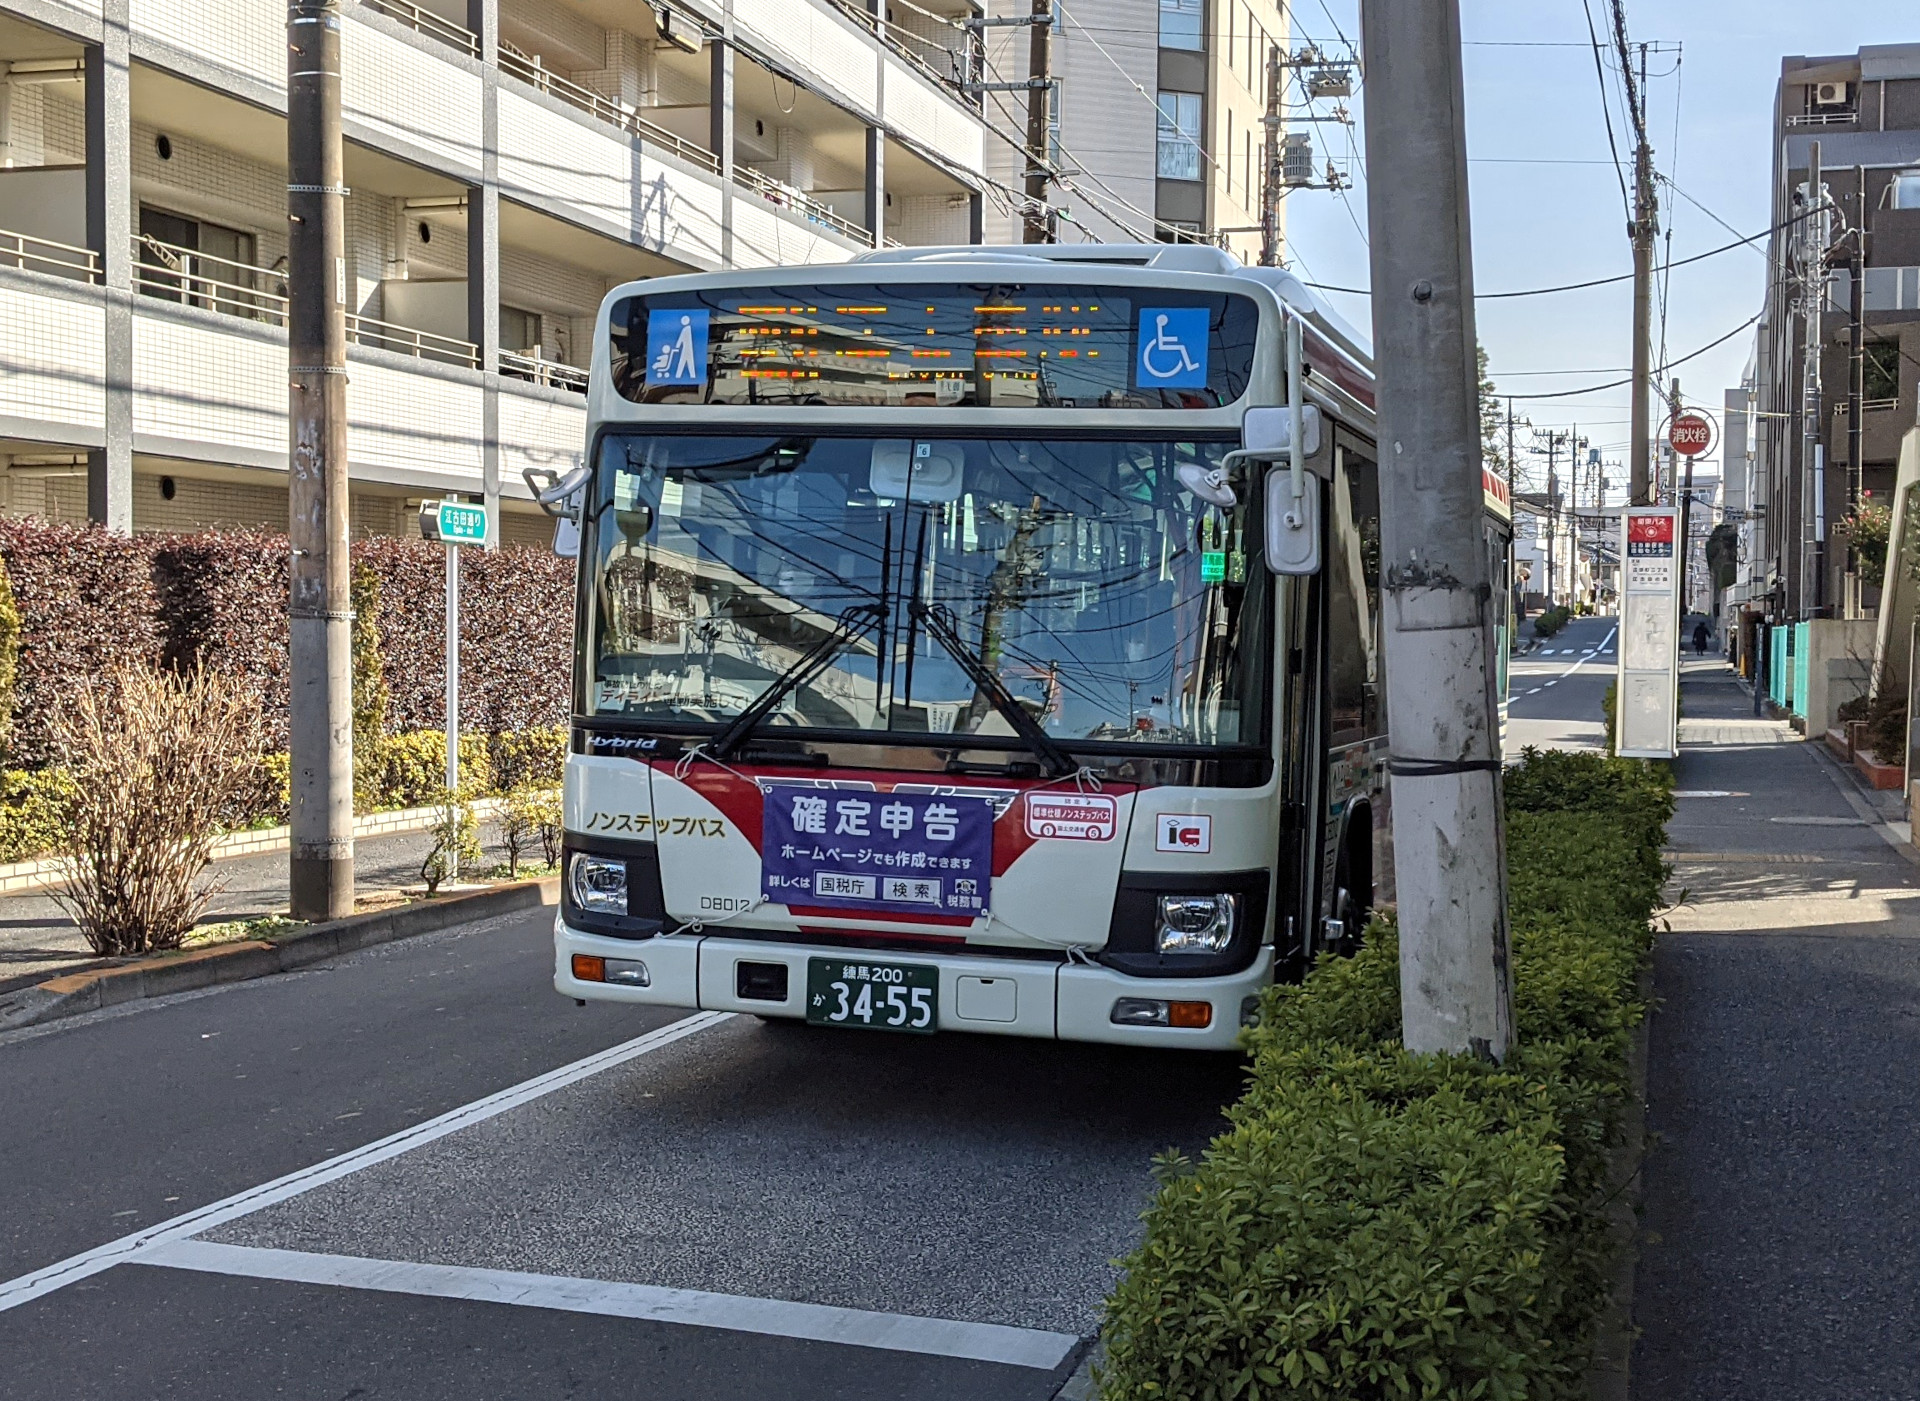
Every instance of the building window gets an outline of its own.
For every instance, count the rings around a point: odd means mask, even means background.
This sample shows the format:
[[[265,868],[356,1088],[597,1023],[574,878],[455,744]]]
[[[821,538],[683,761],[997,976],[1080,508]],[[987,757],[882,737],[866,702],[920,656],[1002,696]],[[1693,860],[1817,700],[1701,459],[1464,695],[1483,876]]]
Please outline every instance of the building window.
[[[1192,51],[1203,50],[1204,0],[1159,0],[1159,43],[1162,48]]]
[[[1863,399],[1868,403],[1898,400],[1899,393],[1900,348],[1897,340],[1868,341],[1863,348]]]
[[[1898,173],[1893,178],[1890,203],[1894,209],[1920,210],[1920,170],[1911,170]]]
[[[1163,92],[1158,97],[1157,150],[1157,174],[1160,178],[1196,181],[1201,179],[1199,138],[1202,108],[1202,95],[1191,93]]]
[[[1869,267],[1864,271],[1862,306],[1866,313],[1920,310],[1920,267]]]
[[[1177,220],[1158,220],[1157,241],[1164,243],[1201,243],[1206,242],[1199,224],[1193,221]]]

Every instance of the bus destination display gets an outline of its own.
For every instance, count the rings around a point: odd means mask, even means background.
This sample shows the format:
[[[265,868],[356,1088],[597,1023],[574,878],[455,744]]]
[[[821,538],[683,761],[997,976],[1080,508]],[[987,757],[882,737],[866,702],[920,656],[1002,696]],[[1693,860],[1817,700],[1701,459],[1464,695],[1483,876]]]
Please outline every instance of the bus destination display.
[[[1247,296],[1075,285],[1001,285],[893,284],[772,288],[630,297],[611,308],[612,376],[621,395],[640,403],[792,406],[1203,409],[1228,405],[1246,392],[1260,313]]]

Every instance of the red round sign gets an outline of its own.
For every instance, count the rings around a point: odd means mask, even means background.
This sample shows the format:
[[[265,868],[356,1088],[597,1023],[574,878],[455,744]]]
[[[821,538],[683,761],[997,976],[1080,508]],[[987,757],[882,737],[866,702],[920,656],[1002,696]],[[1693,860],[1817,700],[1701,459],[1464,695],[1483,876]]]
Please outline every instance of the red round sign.
[[[1712,445],[1714,433],[1712,421],[1702,414],[1684,411],[1673,419],[1668,430],[1669,443],[1675,452],[1690,457],[1705,453]]]

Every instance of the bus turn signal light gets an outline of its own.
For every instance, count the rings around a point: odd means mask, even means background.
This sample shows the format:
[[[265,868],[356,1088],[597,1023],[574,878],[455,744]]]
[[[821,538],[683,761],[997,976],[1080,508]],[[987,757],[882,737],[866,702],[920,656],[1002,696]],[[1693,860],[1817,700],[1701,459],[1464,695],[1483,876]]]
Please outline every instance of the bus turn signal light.
[[[1169,1004],[1169,1025],[1177,1028],[1204,1029],[1211,1025],[1212,1007],[1209,1002],[1175,1001]]]
[[[577,981],[604,982],[606,973],[604,957],[577,953],[572,955],[571,964],[572,975]]]

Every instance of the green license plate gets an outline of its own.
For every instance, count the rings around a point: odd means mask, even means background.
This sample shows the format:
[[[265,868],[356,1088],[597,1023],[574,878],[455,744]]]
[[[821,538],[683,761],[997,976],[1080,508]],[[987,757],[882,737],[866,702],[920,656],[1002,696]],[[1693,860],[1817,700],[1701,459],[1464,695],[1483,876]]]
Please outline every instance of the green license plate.
[[[809,958],[806,1021],[813,1024],[908,1032],[931,1033],[937,1028],[938,969],[934,966],[884,963],[861,957],[817,958]]]

